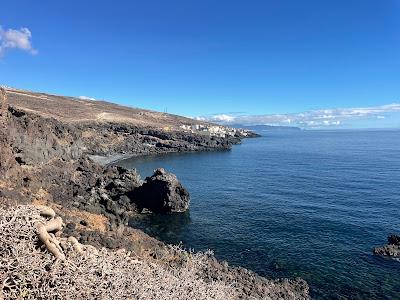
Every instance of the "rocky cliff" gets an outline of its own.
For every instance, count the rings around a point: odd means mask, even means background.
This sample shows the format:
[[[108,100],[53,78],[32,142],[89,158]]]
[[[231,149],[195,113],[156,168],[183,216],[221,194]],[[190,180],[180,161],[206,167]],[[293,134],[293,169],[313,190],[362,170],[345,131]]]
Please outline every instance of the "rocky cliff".
[[[47,205],[63,218],[65,225],[63,233],[66,237],[73,236],[81,243],[112,249],[124,248],[146,259],[157,259],[156,263],[168,261],[169,267],[180,268],[181,261],[170,260],[171,249],[140,231],[126,226],[129,218],[145,209],[154,212],[180,212],[186,210],[189,204],[189,194],[174,175],[164,170],[156,170],[154,175],[142,181],[135,170],[127,170],[123,168],[96,163],[93,158],[103,162],[126,156],[188,151],[227,150],[243,138],[240,132],[225,136],[214,136],[206,132],[189,132],[182,129],[182,125],[195,124],[199,122],[182,117],[120,106],[104,102],[96,102],[11,89],[7,91],[7,101],[1,110],[0,123],[0,204],[4,207],[22,204]],[[234,289],[239,298],[308,299],[308,286],[302,279],[275,281],[262,278],[247,270],[228,266],[210,257],[201,272],[195,275],[208,282],[223,282]]]
[[[239,131],[234,135],[218,136],[206,131],[190,131],[183,129],[189,126],[211,127],[211,124],[173,115],[122,106],[102,101],[91,101],[59,96],[10,89],[7,91],[9,106],[9,116],[7,125],[9,132],[14,138],[14,146],[26,163],[44,162],[53,157],[61,157],[67,159],[80,157],[85,154],[100,157],[119,158],[125,156],[144,155],[171,152],[224,150],[239,142],[245,136]],[[245,132],[247,136],[252,136],[252,132]]]

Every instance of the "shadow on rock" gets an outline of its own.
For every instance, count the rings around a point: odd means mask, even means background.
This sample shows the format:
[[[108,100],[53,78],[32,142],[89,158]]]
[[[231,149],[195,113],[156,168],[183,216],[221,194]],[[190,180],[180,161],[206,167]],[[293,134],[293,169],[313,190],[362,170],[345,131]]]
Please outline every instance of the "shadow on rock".
[[[185,212],[189,207],[190,199],[189,192],[184,188],[175,175],[166,171],[162,168],[156,169],[153,175],[146,178],[144,184],[133,190],[128,196],[133,199],[140,209],[146,209],[156,213],[175,212]]]

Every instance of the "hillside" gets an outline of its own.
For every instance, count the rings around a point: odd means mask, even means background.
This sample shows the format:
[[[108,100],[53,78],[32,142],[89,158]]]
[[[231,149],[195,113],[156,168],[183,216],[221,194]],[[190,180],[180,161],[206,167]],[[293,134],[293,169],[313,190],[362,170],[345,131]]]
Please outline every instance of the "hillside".
[[[175,115],[136,108],[127,107],[104,101],[99,101],[85,100],[78,98],[39,93],[11,88],[7,88],[7,92],[10,105],[39,115],[47,118],[51,117],[64,122],[74,123],[83,122],[109,122],[126,123],[137,126],[144,126],[156,128],[168,128],[176,130],[181,130],[180,126],[186,124],[205,124],[202,122]]]
[[[20,151],[23,161],[28,162],[44,161],[54,156],[61,156],[65,158],[76,158],[84,154],[91,155],[97,162],[108,163],[126,157],[132,156],[173,152],[204,151],[230,149],[232,145],[239,143],[242,138],[256,135],[246,130],[230,128],[218,125],[169,114],[123,106],[103,101],[92,101],[7,88],[7,96],[11,114],[9,120],[8,128],[16,134],[23,131],[29,132],[28,136],[21,139],[15,139],[16,146]],[[48,144],[53,144],[49,149]],[[29,141],[33,137],[35,141]]]
[[[246,132],[195,121],[181,117],[119,106],[110,103],[85,101],[64,97],[9,89],[5,91],[0,119],[0,223],[4,225],[1,236],[4,249],[17,249],[9,252],[0,251],[0,260],[9,262],[0,266],[0,279],[3,283],[0,296],[11,299],[34,298],[41,296],[45,299],[52,298],[41,289],[74,298],[94,299],[98,296],[110,299],[161,299],[176,299],[176,295],[183,299],[223,298],[230,299],[309,299],[307,283],[301,279],[270,280],[259,276],[251,271],[219,262],[211,255],[193,255],[183,250],[168,246],[137,229],[128,226],[130,218],[146,213],[181,213],[189,208],[190,194],[174,175],[163,169],[155,170],[154,175],[143,180],[136,171],[97,163],[93,158],[103,162],[127,156],[192,151],[225,150],[240,142]],[[145,290],[134,282],[145,277],[148,285]],[[21,261],[17,275],[9,266]],[[84,255],[69,250],[81,249],[92,249]],[[84,266],[91,264],[105,266],[99,270]],[[43,208],[50,220],[39,219]],[[135,266],[124,260],[133,257]],[[74,273],[72,269],[81,263],[82,267]],[[63,279],[70,283],[66,292]],[[107,285],[103,291],[96,288],[101,285]],[[60,279],[55,283],[51,276],[55,276]],[[107,268],[108,275],[102,273]]]

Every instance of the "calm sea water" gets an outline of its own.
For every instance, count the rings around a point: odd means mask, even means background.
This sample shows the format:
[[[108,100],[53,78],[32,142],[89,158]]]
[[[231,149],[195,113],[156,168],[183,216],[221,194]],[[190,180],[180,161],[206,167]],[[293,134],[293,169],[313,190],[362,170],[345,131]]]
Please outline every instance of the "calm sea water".
[[[317,131],[283,132],[268,132],[261,138],[245,140],[242,145],[235,146],[231,151],[160,156],[125,161],[118,163],[129,168],[137,168],[143,176],[151,175],[154,168],[163,167],[176,174],[191,193],[191,207],[188,213],[163,216],[145,216],[139,220],[132,221],[132,226],[140,227],[150,234],[169,243],[180,243],[196,250],[213,249],[217,257],[253,270],[266,277],[301,277],[307,280],[311,287],[312,296],[317,299],[400,299],[400,263],[372,256],[372,247],[384,244],[389,233],[400,233],[400,131]]]

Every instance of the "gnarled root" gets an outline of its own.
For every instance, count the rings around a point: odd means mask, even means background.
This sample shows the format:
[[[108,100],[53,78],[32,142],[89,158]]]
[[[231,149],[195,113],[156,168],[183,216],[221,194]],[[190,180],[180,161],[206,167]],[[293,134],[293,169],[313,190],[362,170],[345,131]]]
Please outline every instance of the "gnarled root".
[[[68,249],[67,243],[69,243],[78,254],[84,254],[86,250],[93,254],[97,254],[98,252],[96,248],[92,246],[88,245],[84,245],[80,244],[76,238],[71,236],[68,239],[64,238],[58,238],[51,232],[60,232],[64,226],[63,221],[61,217],[55,217],[55,213],[53,209],[45,206],[37,206],[40,212],[40,215],[44,217],[50,218],[51,219],[45,222],[40,222],[36,223],[36,229],[39,239],[45,246],[49,252],[53,254],[56,258],[61,260],[65,260],[65,256],[63,250]]]
[[[72,245],[76,252],[80,253],[78,254],[83,254],[84,252],[84,251],[81,244],[78,241],[75,237],[70,236],[68,239],[68,242]]]
[[[55,215],[55,211],[51,208],[46,206],[40,205],[35,206],[38,208],[41,216],[48,218],[54,218],[56,214]]]
[[[36,224],[36,229],[39,239],[46,247],[49,252],[53,254],[56,258],[61,260],[65,260],[65,256],[60,246],[59,242],[54,235],[50,235],[47,229],[45,224],[41,222],[40,222]],[[54,226],[53,224],[49,224],[52,226],[49,228],[53,228]]]
[[[45,223],[45,227],[48,233],[49,232],[54,232],[61,231],[63,226],[63,221],[60,216],[56,218],[52,219],[48,221]]]
[[[46,222],[38,222],[36,225],[36,229],[39,239],[45,246],[49,252],[53,254],[56,258],[61,260],[65,260],[65,256],[60,245],[60,241],[50,232],[56,232],[62,230],[63,225],[63,221],[60,217],[54,218],[55,214],[54,210],[48,207],[44,206],[39,206],[40,215],[45,217],[52,218]]]

